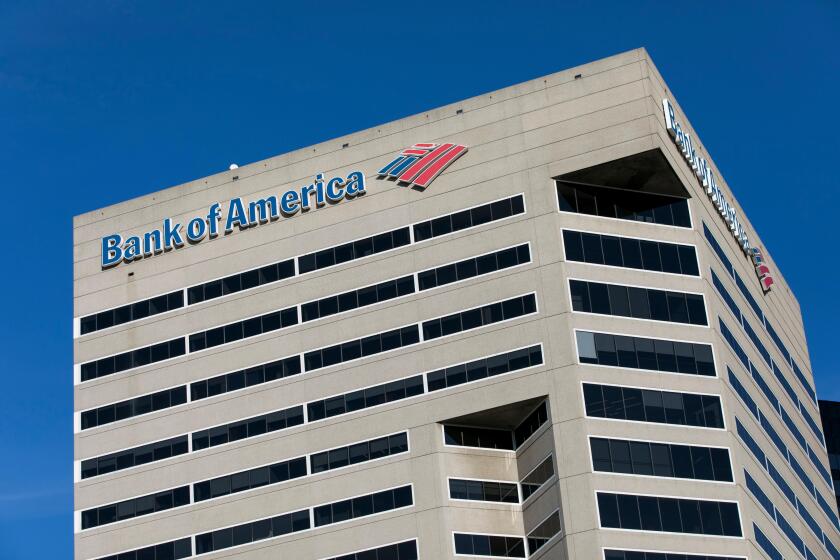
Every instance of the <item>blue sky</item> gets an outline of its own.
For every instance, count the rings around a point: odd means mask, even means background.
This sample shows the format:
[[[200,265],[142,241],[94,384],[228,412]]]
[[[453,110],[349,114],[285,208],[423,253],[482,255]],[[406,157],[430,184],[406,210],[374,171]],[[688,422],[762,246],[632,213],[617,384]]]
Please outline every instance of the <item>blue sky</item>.
[[[802,305],[820,397],[840,399],[840,366],[834,329],[838,306],[833,284],[840,274],[838,260],[829,249],[836,242],[838,127],[840,5],[835,2],[759,3],[616,2],[593,9],[586,3],[534,2],[448,2],[440,15],[418,3],[215,2],[7,1],[0,3],[0,178],[9,224],[3,239],[0,290],[5,296],[0,335],[0,366],[5,388],[0,395],[0,558],[69,557],[72,553],[72,215],[227,169],[229,162],[247,163],[636,47],[646,47],[792,287]]]

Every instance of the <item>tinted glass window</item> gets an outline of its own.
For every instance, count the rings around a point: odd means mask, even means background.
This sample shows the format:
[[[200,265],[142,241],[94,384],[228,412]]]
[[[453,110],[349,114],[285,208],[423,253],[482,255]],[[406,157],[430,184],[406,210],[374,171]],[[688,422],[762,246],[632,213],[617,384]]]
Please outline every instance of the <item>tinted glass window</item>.
[[[687,199],[616,188],[586,185],[556,181],[558,200],[561,211],[603,216],[604,217],[638,221],[691,228]]]

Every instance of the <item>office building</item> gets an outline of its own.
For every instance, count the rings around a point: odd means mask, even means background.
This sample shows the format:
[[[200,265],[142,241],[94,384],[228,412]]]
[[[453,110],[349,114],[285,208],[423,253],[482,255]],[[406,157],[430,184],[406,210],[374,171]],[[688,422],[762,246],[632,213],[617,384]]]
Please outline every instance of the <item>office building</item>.
[[[641,48],[81,215],[74,220],[75,556],[81,560],[216,558],[322,560],[492,558],[654,560],[840,558],[840,534],[825,443],[798,302],[732,192],[761,186],[727,184],[646,52]]]
[[[838,508],[840,508],[840,403],[820,399],[819,406],[823,430],[825,437],[830,469],[835,491],[835,496],[837,500]]]

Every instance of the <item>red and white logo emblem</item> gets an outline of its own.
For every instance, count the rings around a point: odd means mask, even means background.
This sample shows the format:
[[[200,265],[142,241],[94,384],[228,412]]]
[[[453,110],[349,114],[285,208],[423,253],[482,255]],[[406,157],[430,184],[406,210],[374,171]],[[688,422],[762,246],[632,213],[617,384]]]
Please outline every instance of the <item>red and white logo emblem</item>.
[[[469,150],[466,146],[449,143],[438,144],[430,143],[417,143],[401,152],[397,157],[378,172],[379,178],[389,177],[394,178],[400,183],[421,188],[425,188],[452,163]]]

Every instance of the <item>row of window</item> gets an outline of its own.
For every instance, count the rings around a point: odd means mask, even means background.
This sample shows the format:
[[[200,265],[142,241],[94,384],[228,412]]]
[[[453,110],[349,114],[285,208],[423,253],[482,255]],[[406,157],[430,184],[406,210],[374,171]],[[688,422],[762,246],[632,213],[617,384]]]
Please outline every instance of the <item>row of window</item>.
[[[81,429],[83,430],[144,414],[153,412],[186,403],[187,399],[186,386],[181,386],[155,393],[138,397],[86,411],[81,413]]]
[[[192,556],[192,539],[188,537],[172,541],[121,553],[99,558],[98,560],[180,560]]]
[[[195,536],[196,551],[197,555],[211,552],[306,530],[311,528],[310,510],[306,509],[291,513],[283,514],[270,518],[200,534]]]
[[[394,230],[314,252],[298,257],[298,274],[303,274],[341,264],[411,244],[409,227],[402,227]]]
[[[515,448],[519,448],[522,445],[548,421],[548,415],[547,402],[543,401],[513,430]]]
[[[302,405],[298,405],[289,408],[222,425],[192,433],[192,450],[196,451],[276,431],[303,424],[305,419]]]
[[[530,262],[530,249],[528,243],[521,245],[471,258],[418,273],[418,284],[420,290],[425,290],[509,268]]]
[[[581,363],[649,370],[665,372],[710,376],[716,376],[712,347],[708,344],[684,342],[582,331],[576,331],[578,356]]]
[[[413,504],[412,487],[408,486],[401,487],[320,506],[314,508],[313,513],[315,527],[327,525],[410,506]]]
[[[572,305],[574,311],[636,318],[699,325],[708,325],[703,298],[702,294],[695,294],[654,289],[576,280],[569,280]]]
[[[424,394],[423,375],[418,375],[355,391],[308,403],[307,408],[308,420],[311,422],[338,415],[344,414],[419,395]]]
[[[417,325],[410,325],[405,327],[305,353],[303,357],[307,372],[313,370],[399,348],[420,342]],[[427,340],[536,312],[536,299],[534,293],[432,320],[422,323]],[[300,373],[300,361],[298,355],[288,358],[196,382],[191,385],[191,395],[194,400],[208,397]],[[110,405],[82,413],[82,429],[88,428],[184,403],[186,399],[185,387],[181,386],[155,395],[160,406],[148,411],[146,404],[149,396]],[[531,365],[531,361],[538,358],[523,350],[514,355],[496,356],[473,363],[454,367],[475,366],[471,372],[475,379],[503,373]],[[434,372],[435,388],[440,390],[440,372]],[[451,377],[453,385],[458,383],[460,374],[453,370]],[[134,401],[140,402],[139,412],[133,412],[135,408]]]
[[[304,456],[200,482],[193,485],[194,498],[196,502],[231,494],[307,476],[307,458]],[[406,432],[399,433],[309,455],[310,471],[312,475],[322,472],[406,452],[408,451],[408,436]]]
[[[753,524],[754,533],[756,542],[759,546],[768,556],[772,560],[784,560],[784,558],[777,548],[763,532],[759,528],[754,522]]]
[[[618,550],[609,549],[604,551],[604,560],[747,560],[742,557],[718,556],[709,556],[700,554],[666,553],[662,552],[642,551]]]
[[[195,536],[196,554],[207,553],[310,529],[347,520],[376,514],[413,505],[412,486],[404,486],[350,499],[315,507],[311,517],[308,509],[243,524],[198,535]]]
[[[622,219],[689,228],[691,223],[687,199],[626,189],[577,184],[558,181],[557,186],[559,206],[561,211],[600,216],[610,218]]]
[[[523,502],[538,491],[546,482],[554,476],[553,457],[549,455],[545,460],[523,478],[520,483],[522,498]]]
[[[194,502],[199,502],[268,485],[303,477],[307,475],[306,457],[299,457],[294,459],[283,461],[269,465],[235,473],[200,482],[193,485]]]
[[[611,266],[694,276],[699,276],[699,270],[695,248],[693,246],[601,234],[564,230],[563,235],[566,260]]]
[[[324,418],[419,395],[424,393],[423,374],[308,403],[307,404],[308,421],[314,421]],[[303,424],[303,405],[289,408],[192,433],[194,451]],[[166,458],[188,452],[187,434],[161,442],[145,445],[82,461],[82,478],[88,478]],[[499,375],[520,368],[542,363],[541,344],[527,349],[508,352],[471,362],[467,364],[488,364],[507,363],[506,371],[501,371],[501,367],[494,369],[492,375]],[[513,447],[513,432],[502,431],[507,441],[507,446]],[[444,387],[436,387],[428,390],[438,390]],[[527,366],[523,356],[528,356]],[[431,371],[428,375],[438,374]]]
[[[522,195],[517,195],[508,198],[418,223],[413,226],[414,234],[414,241],[418,242],[452,233],[521,214],[525,213],[524,199]]]
[[[733,479],[728,449],[641,441],[633,441],[592,437],[590,443],[594,471],[691,479],[732,482]]]
[[[337,469],[346,466],[374,460],[408,451],[408,436],[406,432],[396,434],[332,449],[323,452],[315,453],[310,456],[311,473],[315,474],[329,470]]]
[[[295,276],[295,269],[294,258],[281,261],[250,270],[207,282],[187,288],[188,306],[241,291],[246,290]]]
[[[405,246],[412,242],[409,227],[402,227],[391,231],[357,240],[297,257],[298,274],[303,274]],[[524,200],[522,194],[423,222],[414,225],[414,237],[417,242],[524,213]],[[295,276],[295,259],[286,259],[282,261],[187,288],[188,306]],[[83,317],[80,326],[82,335],[179,308],[184,306],[183,290],[174,292]]]
[[[814,389],[804,375],[796,362],[756,301],[750,293],[746,285],[735,270],[732,264],[706,224],[703,223],[705,237],[731,277],[735,280],[736,285],[743,296],[760,320],[766,330],[782,355],[789,364],[798,380],[813,402],[817,403],[816,394]]]
[[[526,558],[525,543],[523,537],[518,537],[460,533],[454,533],[455,553],[459,555],[464,555],[488,557],[515,558]]]
[[[181,337],[169,341],[158,343],[152,345],[85,363],[81,365],[81,381],[86,381],[169,359],[186,354],[185,338]]]
[[[418,555],[417,544],[415,540],[412,540],[403,542],[340,556],[328,559],[329,560],[418,560]]]
[[[597,492],[597,500],[601,527],[621,529],[737,537],[742,537],[740,520],[737,503],[681,498],[673,498]]]
[[[532,293],[479,307],[423,322],[422,327],[424,340],[430,340],[441,337],[530,314],[535,313],[537,309],[536,304],[536,295]]]
[[[128,449],[81,461],[81,475],[83,479],[101,475],[188,453],[189,449],[188,436],[183,435],[172,438]]]
[[[813,418],[788,381],[768,352],[731,297],[716,274],[712,271],[713,282],[718,292],[733,312],[744,331],[775,376],[817,439],[821,446],[825,446],[823,433],[819,425]],[[747,370],[755,370],[754,365],[723,321],[720,317],[719,320],[722,334]],[[775,396],[769,397],[775,404],[777,400]],[[768,387],[767,392],[772,393]]]
[[[342,293],[306,303],[301,306],[302,322],[312,321],[332,315],[375,304],[414,293],[415,289],[413,274],[400,278]]]
[[[821,458],[806,441],[788,413],[775,396],[756,368],[748,360],[748,364],[754,380],[773,407],[777,417],[781,417],[785,425],[828,487],[833,490],[831,474],[822,462]],[[787,459],[793,456],[771,425],[766,415],[762,413],[746,389],[731,369],[727,368],[729,381],[746,406],[761,424],[782,455]],[[818,494],[811,480],[804,474],[800,477],[809,489],[811,494]],[[721,320],[722,331],[727,331],[724,337],[731,344],[738,344],[731,340],[731,334]]]
[[[81,517],[82,529],[87,529],[166,510],[190,504],[190,490],[188,485],[172,489],[82,511]]]
[[[428,391],[434,391],[452,387],[486,378],[540,365],[543,363],[542,348],[539,344],[534,346],[500,354],[430,372],[427,375]]]
[[[403,347],[412,345],[420,342],[420,333],[416,324],[372,335],[328,347],[306,352],[304,356],[305,371],[311,371],[353,360],[370,356]]]
[[[481,501],[505,503],[511,503],[515,504],[519,503],[519,496],[518,485],[514,483],[477,480],[449,479],[449,495],[451,499]]]
[[[446,445],[466,447],[501,449],[513,451],[517,449],[544,424],[548,421],[548,412],[545,400],[527,416],[528,417],[513,430],[508,430],[492,428],[452,425],[448,424],[444,425],[444,441]]]
[[[532,531],[528,534],[527,539],[528,549],[529,555],[532,555],[550,541],[556,535],[561,531],[561,524],[558,510],[553,513],[543,521]]]
[[[245,369],[190,383],[190,399],[195,401],[252,386],[265,383],[302,373],[300,356],[296,355]]]
[[[195,352],[202,350],[271,332],[298,324],[298,318],[297,307],[292,307],[269,313],[259,316],[217,327],[189,335],[189,352]]]
[[[772,501],[745,468],[744,473],[747,488],[777,525],[781,531],[802,556],[807,559],[816,558],[804,542],[801,537],[778,509],[774,506]],[[817,527],[817,539],[822,542],[822,533]]]
[[[523,296],[427,321],[422,324],[425,341],[537,311],[535,294]],[[189,335],[189,351],[194,352],[256,336],[298,324],[297,306],[284,309]],[[398,331],[376,335],[307,353],[305,359],[307,371],[419,342],[419,333],[414,325]],[[342,305],[367,305],[414,292],[413,276],[403,278],[305,304],[301,309],[305,322],[342,311]],[[81,380],[84,381],[116,373],[185,354],[185,341],[180,338],[86,363],[81,365]]]
[[[812,530],[820,541],[825,543],[827,549],[831,552],[832,543],[822,531],[816,521],[764,451],[763,447],[757,442],[736,416],[736,432],[741,440],[757,461],[800,516]],[[811,496],[816,496],[820,508],[837,528],[837,517],[832,506],[818,493]],[[802,478],[805,474],[795,460],[790,465],[793,471]]]
[[[82,335],[162,313],[183,307],[183,290],[173,292],[101,312],[83,317],[80,321],[80,334]]]
[[[193,502],[199,502],[264,486],[307,476],[307,457],[304,456],[207,480],[193,484]],[[87,510],[82,513],[82,530],[190,504],[190,486],[185,486]],[[309,457],[312,475],[325,471],[401,453],[408,452],[408,436],[406,432],[391,435],[313,454]]]
[[[720,398],[715,395],[704,395],[596,384],[583,383],[586,416],[614,419],[682,425],[711,428],[723,428],[724,424]]]

